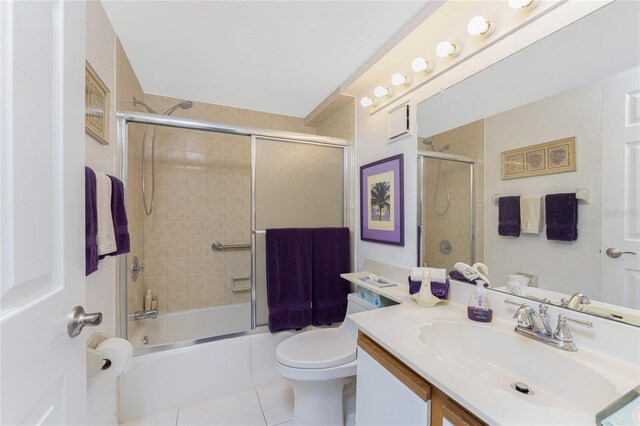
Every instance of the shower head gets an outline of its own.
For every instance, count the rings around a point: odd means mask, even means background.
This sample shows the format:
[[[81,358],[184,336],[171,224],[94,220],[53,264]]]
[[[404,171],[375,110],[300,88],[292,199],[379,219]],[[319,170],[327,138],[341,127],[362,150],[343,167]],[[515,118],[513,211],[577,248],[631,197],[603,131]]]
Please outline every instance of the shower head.
[[[133,98],[129,100],[125,100],[125,102],[133,103],[134,107],[136,105],[141,105],[149,112],[155,114],[157,114],[157,112],[150,107],[143,101],[141,101],[133,97]]]
[[[439,150],[438,150],[430,139],[425,139],[421,142],[424,144],[431,147],[432,151],[437,152],[444,152],[449,151],[450,147],[448,144]]]
[[[185,110],[190,108],[193,107],[193,102],[189,101],[182,101],[168,109],[163,115],[170,115],[178,108]]]
[[[427,146],[430,146],[433,151],[435,151],[435,148],[432,141],[429,139],[425,139],[421,142]]]

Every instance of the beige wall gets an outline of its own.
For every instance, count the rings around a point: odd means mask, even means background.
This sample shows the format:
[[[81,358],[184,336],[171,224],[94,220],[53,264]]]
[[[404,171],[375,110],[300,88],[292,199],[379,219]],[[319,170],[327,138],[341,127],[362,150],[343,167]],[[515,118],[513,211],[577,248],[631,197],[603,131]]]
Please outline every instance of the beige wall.
[[[115,106],[114,97],[116,92],[115,33],[100,2],[86,2],[86,41],[85,54],[88,61],[109,89],[111,98],[109,116],[109,145],[103,145],[85,133],[85,157],[86,165],[94,169],[115,176],[117,156],[115,136]],[[86,300],[85,309],[89,312],[103,312],[103,320],[100,326],[86,330],[82,335],[88,339],[91,334],[98,331],[113,336],[117,334],[116,325],[117,277],[116,268],[118,260],[114,257],[107,257],[99,262],[98,270],[86,278]],[[87,395],[88,419],[89,424],[117,424],[116,391],[116,381],[112,380],[97,384],[91,388]]]
[[[568,294],[581,292],[593,299],[601,300],[600,275],[600,254],[602,234],[602,81],[598,81],[503,112],[485,119],[487,144],[486,149],[487,167],[485,205],[485,241],[486,263],[491,269],[492,285],[505,285],[509,274],[524,272],[538,275],[538,287]],[[498,206],[490,201],[494,193],[527,196],[576,191],[578,187],[590,188],[590,204],[580,204],[578,211],[578,240],[571,243],[546,240],[544,226],[540,235],[522,234],[518,239],[498,236]],[[501,152],[564,138],[572,136],[576,138],[576,171],[572,172],[508,180],[501,180]]]
[[[143,126],[136,124],[129,125],[127,182],[127,214],[131,245],[131,255],[127,257],[129,271],[131,270],[133,257],[137,256],[141,264],[145,264],[144,245],[144,228],[141,189],[141,166],[140,168]],[[135,106],[131,103],[125,101],[133,98],[144,99],[144,93],[119,40],[116,38],[116,80],[117,84],[116,101],[117,111],[132,110],[145,111],[141,106]],[[144,295],[144,281],[145,273],[141,272],[137,280],[133,281],[130,273],[127,274],[127,284],[128,314],[141,309]],[[128,320],[127,325],[129,337],[134,334],[138,321]]]
[[[316,127],[316,133],[320,135],[342,138],[346,140],[351,146],[355,140],[355,98],[352,98],[334,113]]]

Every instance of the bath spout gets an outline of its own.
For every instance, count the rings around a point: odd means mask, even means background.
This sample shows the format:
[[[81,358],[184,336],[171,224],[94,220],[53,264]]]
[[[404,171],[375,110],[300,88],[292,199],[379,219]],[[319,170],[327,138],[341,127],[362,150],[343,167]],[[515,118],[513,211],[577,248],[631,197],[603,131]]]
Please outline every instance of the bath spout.
[[[142,311],[138,311],[134,312],[133,316],[134,320],[141,320],[150,318],[151,319],[156,319],[157,317],[157,310],[144,310]]]

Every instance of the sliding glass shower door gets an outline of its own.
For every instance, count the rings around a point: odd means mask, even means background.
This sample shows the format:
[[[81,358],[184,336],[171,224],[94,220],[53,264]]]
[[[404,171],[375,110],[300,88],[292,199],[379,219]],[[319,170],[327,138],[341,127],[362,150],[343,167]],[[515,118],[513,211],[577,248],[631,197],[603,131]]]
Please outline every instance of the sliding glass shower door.
[[[255,137],[253,142],[254,158],[254,216],[255,284],[255,316],[254,321],[256,326],[268,324],[268,314],[266,294],[265,230],[272,228],[311,227],[344,227],[344,150],[342,146],[307,143]]]
[[[419,232],[418,265],[438,268],[444,268],[449,272],[457,261],[473,265],[475,257],[474,236],[474,160],[461,157],[443,155],[436,153],[437,157],[433,158],[422,156],[418,156],[418,198],[419,210],[418,214]]]
[[[183,346],[246,332],[267,323],[265,245],[265,229],[284,227],[339,227],[344,225],[344,198],[345,150],[343,145],[315,141],[315,135],[300,135],[301,140],[251,136],[219,124],[197,121],[189,124],[187,119],[134,117],[138,122],[119,121],[119,146],[121,158],[121,176],[125,183],[132,249],[120,267],[121,334],[129,339],[138,353],[152,352],[157,349]],[[145,302],[147,291],[153,295],[154,304],[150,308]]]

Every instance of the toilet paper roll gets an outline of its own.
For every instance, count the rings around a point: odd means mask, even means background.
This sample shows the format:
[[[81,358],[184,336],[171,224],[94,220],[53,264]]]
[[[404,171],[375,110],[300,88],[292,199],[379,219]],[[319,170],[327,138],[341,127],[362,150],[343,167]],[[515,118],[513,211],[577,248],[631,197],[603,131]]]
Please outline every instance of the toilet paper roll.
[[[110,338],[101,342],[95,349],[101,356],[103,360],[103,369],[89,378],[95,382],[100,382],[115,378],[128,370],[132,363],[133,359],[133,347],[128,341],[121,338]]]

